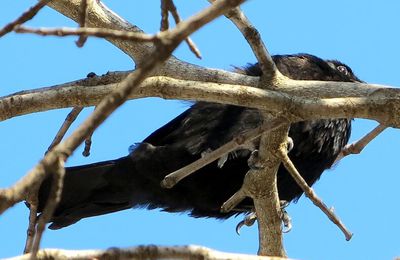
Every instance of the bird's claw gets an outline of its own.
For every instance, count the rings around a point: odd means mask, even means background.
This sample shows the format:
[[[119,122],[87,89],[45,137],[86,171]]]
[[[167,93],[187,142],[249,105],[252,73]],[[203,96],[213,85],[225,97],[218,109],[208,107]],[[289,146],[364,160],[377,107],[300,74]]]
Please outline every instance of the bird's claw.
[[[253,225],[257,219],[256,213],[255,212],[251,212],[251,213],[245,216],[244,219],[239,222],[236,227],[236,232],[239,236],[240,234],[240,230],[244,225],[249,226],[249,227]]]
[[[281,218],[283,226],[282,231],[283,233],[287,233],[291,231],[292,227],[291,217],[290,217],[285,208],[289,205],[289,201],[280,201],[281,209]],[[245,216],[244,219],[239,222],[236,227],[236,232],[239,236],[240,234],[240,229],[244,226],[249,226],[249,227],[253,225],[257,219],[257,217],[256,212],[251,212],[251,213]]]
[[[264,168],[264,166],[260,160],[259,161],[258,150],[253,150],[248,160],[248,165],[250,169],[255,170],[260,170]]]
[[[283,200],[280,201],[281,213],[281,218],[283,225],[282,233],[287,233],[291,231],[292,227],[291,217],[289,215],[286,210],[286,208],[290,203],[290,202]]]
[[[281,217],[283,225],[282,233],[287,233],[291,231],[292,227],[292,224],[291,219],[289,215],[285,209],[281,209],[282,214]]]
[[[220,158],[219,159],[217,163],[218,167],[218,168],[222,168],[228,159],[228,156],[230,155],[226,154],[224,155]]]
[[[201,152],[201,157],[203,158],[204,157],[208,154],[212,152],[213,151],[209,148],[207,148],[207,149]]]
[[[228,159],[229,155],[230,154],[226,154],[224,155],[220,158],[219,158],[217,162],[218,168],[222,168]],[[202,152],[201,151],[201,156],[202,158],[208,155],[208,154],[212,152],[212,149],[208,148],[207,149]]]
[[[291,137],[287,137],[287,153],[288,153],[293,149],[294,145],[293,139]]]
[[[289,207],[290,202],[285,200],[280,200],[279,204],[280,202],[280,208],[283,209],[285,209],[288,205]]]

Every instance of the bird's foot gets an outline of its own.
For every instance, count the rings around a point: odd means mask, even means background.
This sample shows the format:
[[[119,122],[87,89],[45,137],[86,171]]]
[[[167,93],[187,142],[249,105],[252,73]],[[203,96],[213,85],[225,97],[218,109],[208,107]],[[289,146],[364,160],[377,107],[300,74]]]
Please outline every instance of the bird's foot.
[[[229,154],[226,154],[224,155],[220,158],[219,158],[217,162],[218,168],[222,168],[227,160],[228,160]],[[209,148],[207,148],[207,149],[202,152],[201,151],[201,156],[202,158],[206,156],[208,154],[212,152],[213,151]]]
[[[258,151],[259,150],[253,150],[247,162],[250,169],[255,170],[260,170],[264,168],[265,167],[263,163],[259,160]]]
[[[287,153],[288,153],[293,149],[294,145],[293,139],[291,137],[287,137]]]
[[[244,217],[244,219],[239,222],[236,226],[236,232],[239,236],[240,234],[240,229],[245,225],[249,227],[253,225],[257,219],[257,216],[255,212],[252,212],[250,213]]]
[[[201,157],[203,158],[204,157],[208,154],[212,152],[213,151],[209,148],[207,148],[207,149],[201,152]]]
[[[292,224],[291,219],[285,208],[291,203],[287,201],[282,200],[281,202],[280,200],[281,214],[281,218],[283,226],[282,231],[283,233],[287,233],[291,231],[292,227]],[[253,225],[257,219],[257,217],[256,212],[253,211],[244,217],[244,219],[239,222],[236,227],[236,232],[239,236],[240,235],[240,231],[243,226],[247,226],[249,227]]]
[[[287,233],[291,231],[292,227],[291,217],[289,215],[286,210],[286,208],[290,203],[287,201],[282,200],[280,201],[281,211],[281,218],[283,225],[282,233]]]
[[[226,154],[224,155],[219,159],[217,163],[218,167],[218,168],[222,168],[227,160],[228,160],[229,154]]]

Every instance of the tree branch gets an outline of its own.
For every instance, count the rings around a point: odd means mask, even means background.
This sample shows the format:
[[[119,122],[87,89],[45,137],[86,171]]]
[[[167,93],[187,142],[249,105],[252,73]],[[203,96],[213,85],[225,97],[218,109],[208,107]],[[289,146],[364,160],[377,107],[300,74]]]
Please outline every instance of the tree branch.
[[[258,255],[271,255],[285,257],[286,253],[283,244],[283,239],[281,227],[281,210],[278,196],[276,175],[280,164],[280,159],[276,155],[280,146],[285,145],[287,138],[288,124],[284,124],[268,133],[268,135],[263,134],[260,140],[260,151],[254,152],[248,161],[250,169],[246,174],[241,188],[221,206],[221,212],[229,212],[244,199],[248,197],[252,198],[257,216],[259,233],[259,246]]]
[[[224,15],[233,22],[233,24],[237,27],[249,44],[253,51],[257,59],[262,72],[264,77],[266,77],[267,81],[274,80],[276,73],[279,73],[273,60],[264,44],[258,31],[251,23],[245,15],[241,10],[240,7],[236,7]],[[209,0],[209,2],[215,2],[215,0]]]
[[[144,33],[141,29],[136,26],[130,24],[105,6],[101,1],[92,1],[92,4],[87,8],[86,26],[91,27],[117,30]],[[151,43],[146,43],[126,41],[112,38],[108,38],[108,40],[127,54],[138,64],[142,63],[146,58],[148,54],[155,50],[155,46]],[[78,23],[80,19],[80,10],[81,0],[55,0],[47,4],[52,8],[68,17]]]
[[[62,37],[67,36],[93,36],[103,38],[110,38],[122,40],[142,42],[152,42],[157,40],[156,36],[135,32],[130,32],[110,29],[98,28],[33,28],[22,26],[16,26],[13,30],[17,33],[28,33],[35,34],[43,36],[58,36]]]
[[[374,139],[388,127],[386,125],[380,124],[370,132],[367,134],[362,138],[350,144],[348,144],[343,148],[341,152],[336,159],[335,162],[336,163],[338,162],[345,157],[351,154],[358,154]]]
[[[293,122],[297,121],[327,118],[364,118],[378,121],[388,126],[400,127],[400,119],[397,115],[400,111],[400,89],[360,83],[310,81],[297,81],[288,79],[279,82],[280,88],[275,90],[265,90],[240,85],[222,84],[184,80],[162,77],[151,77],[143,81],[135,92],[129,94],[128,99],[153,96],[169,99],[180,99],[205,101],[245,106],[274,112],[283,113]],[[114,80],[107,79],[107,74],[104,78],[93,78],[68,83],[61,85],[20,92],[0,98],[0,121],[26,114],[60,108],[80,106],[91,106],[96,105],[108,94],[120,84],[107,82]],[[93,86],[89,84],[93,80],[101,85]],[[102,79],[106,84],[102,84]]]
[[[82,0],[80,6],[81,11],[80,9],[79,25],[81,28],[86,27],[86,19],[88,12],[88,8],[89,0]],[[76,42],[76,45],[79,47],[83,47],[87,39],[87,36],[83,35],[81,35]]]
[[[18,26],[28,21],[34,17],[42,8],[48,4],[51,0],[42,0],[25,12],[22,15],[12,22],[8,24],[0,30],[0,37],[1,37],[10,32],[17,26]]]
[[[198,160],[180,169],[165,176],[161,184],[164,188],[171,188],[184,178],[208,164],[237,149],[241,146],[257,138],[262,134],[270,131],[278,127],[286,121],[285,118],[275,118],[254,129],[248,131],[236,137],[231,141],[223,145],[215,150],[208,153]]]
[[[178,79],[198,80],[200,79],[204,81],[226,83],[241,82],[239,83],[245,85],[255,80],[245,76],[216,69],[205,69],[199,66],[175,59],[172,55],[164,64],[154,71],[152,75],[167,76],[171,76]],[[93,5],[88,9],[87,26],[90,27],[119,30],[124,31],[143,33],[141,29],[134,25],[132,25],[106,7],[101,1],[93,1]],[[111,38],[106,39],[116,46],[132,58],[137,65],[145,61],[148,54],[155,48],[153,43],[149,42],[141,42],[129,41]],[[54,0],[48,5],[52,8],[77,22],[79,21],[79,12],[80,0]],[[231,75],[230,82],[225,81]],[[191,71],[190,75],[187,71]]]
[[[83,109],[82,107],[74,107],[71,111],[67,116],[59,130],[53,140],[49,147],[48,146],[47,152],[48,152],[58,144],[59,144],[72,124]]]
[[[257,218],[259,238],[259,245],[258,254],[263,255],[270,255],[286,257],[286,253],[283,244],[283,235],[281,227],[282,220],[281,217],[282,214],[280,206],[277,185],[277,174],[281,161],[276,155],[279,149],[282,145],[286,145],[287,136],[289,128],[289,124],[285,124],[267,134],[263,134],[260,139],[259,151],[255,159],[258,160],[255,166],[260,169],[252,170],[252,174],[247,173],[245,179],[250,178],[247,182],[251,184],[250,191],[250,196],[253,200]],[[264,115],[265,120],[272,115]],[[250,166],[255,162],[250,162]],[[247,183],[245,180],[243,186]]]
[[[161,0],[161,18],[160,31],[165,31],[169,29],[169,0]]]
[[[152,245],[153,246],[140,246],[121,249],[115,248],[104,250],[72,250],[50,249],[46,249],[40,250],[36,256],[37,260],[46,259],[68,259],[72,260],[89,259],[196,259],[219,260],[288,260],[288,258],[259,256],[240,254],[222,252],[210,249],[205,247],[192,245],[186,246],[165,247]],[[29,260],[31,255],[27,254],[20,256],[7,259],[9,260]]]
[[[28,189],[36,186],[48,171],[48,167],[70,155],[83,140],[117,107],[129,97],[159,96],[165,98],[176,98],[201,100],[246,106],[281,114],[291,122],[324,118],[347,117],[361,117],[374,119],[385,125],[400,126],[400,120],[397,115],[400,110],[400,90],[358,83],[298,81],[288,79],[279,74],[258,33],[238,8],[227,15],[232,19],[248,40],[259,61],[263,74],[262,79],[215,70],[207,70],[178,60],[170,55],[179,42],[187,38],[190,33],[242,1],[216,1],[212,7],[185,22],[179,23],[174,30],[162,32],[154,36],[148,36],[142,33],[140,29],[131,25],[110,11],[99,1],[92,1],[93,5],[81,9],[83,1],[71,0],[56,0],[49,5],[75,20],[84,20],[90,26],[132,31],[133,33],[114,31],[110,32],[95,30],[133,58],[139,68],[126,78],[98,85],[91,85],[85,80],[67,84],[50,89],[44,89],[17,93],[0,99],[0,119],[4,120],[13,116],[62,107],[98,105],[97,111],[69,138],[41,161],[39,165],[21,182],[9,189],[0,190],[0,212],[25,196]],[[276,186],[276,173],[281,159],[277,155],[278,147],[284,144],[287,133],[288,125],[284,125],[261,138],[259,163],[264,166],[259,169],[252,169],[246,176],[244,185],[252,184],[238,191],[235,201],[245,196],[252,196],[259,220],[260,254],[285,255],[282,244],[282,234],[280,228],[280,211]],[[73,31],[50,31],[54,34],[65,33],[85,35],[92,29],[83,28]],[[45,216],[38,228],[39,234],[35,240],[34,251],[38,249],[41,233],[47,220]],[[56,204],[52,204],[45,209],[44,215],[50,216]],[[118,89],[104,101],[100,102],[102,98],[110,93],[118,85]],[[126,36],[139,38],[138,42],[126,41]],[[33,30],[29,32],[47,34],[49,30]],[[82,9],[86,9],[87,17],[82,19]],[[144,80],[147,75],[156,75],[160,76]],[[164,75],[173,75],[176,79],[160,77]],[[227,150],[221,150],[225,152],[238,146],[237,142]],[[251,87],[267,88],[271,90],[256,89]],[[201,79],[203,82],[194,82],[193,79]],[[295,171],[290,165],[286,162],[286,166]],[[33,173],[38,176],[34,180]],[[24,31],[22,27],[16,30]],[[60,191],[60,185],[55,192]],[[20,194],[13,193],[20,190]]]
[[[42,213],[40,217],[37,221],[36,233],[35,234],[32,245],[33,248],[27,249],[32,255],[32,259],[34,259],[40,247],[41,239],[47,223],[48,223],[52,216],[61,198],[62,189],[64,184],[64,179],[65,173],[64,162],[66,159],[65,155],[60,154],[57,158],[52,165],[45,165],[47,173],[52,173],[53,177],[52,184],[49,196],[50,199],[47,201]],[[35,186],[34,189],[37,193],[37,189]]]
[[[295,166],[287,155],[287,151],[286,147],[281,147],[278,153],[279,158],[280,157],[283,164],[295,181],[301,188],[304,192],[307,197],[319,208],[320,208],[322,212],[326,214],[326,215],[334,224],[338,226],[345,236],[346,240],[350,240],[353,234],[349,231],[335,214],[332,210],[330,210],[316,194],[313,190],[306,182],[297,170]]]

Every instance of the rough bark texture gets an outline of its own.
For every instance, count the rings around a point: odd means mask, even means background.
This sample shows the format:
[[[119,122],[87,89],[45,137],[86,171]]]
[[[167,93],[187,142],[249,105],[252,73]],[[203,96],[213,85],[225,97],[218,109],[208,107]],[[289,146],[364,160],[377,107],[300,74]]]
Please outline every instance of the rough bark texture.
[[[59,260],[68,259],[72,260],[95,259],[185,259],[230,260],[282,260],[288,258],[274,257],[268,257],[240,254],[233,254],[216,251],[205,247],[195,246],[194,245],[178,247],[164,247],[151,245],[149,246],[141,246],[123,249],[119,249],[115,248],[106,250],[72,250],[50,249],[42,250],[38,252],[36,259],[61,259]],[[8,260],[26,260],[31,259],[29,254],[11,258]]]

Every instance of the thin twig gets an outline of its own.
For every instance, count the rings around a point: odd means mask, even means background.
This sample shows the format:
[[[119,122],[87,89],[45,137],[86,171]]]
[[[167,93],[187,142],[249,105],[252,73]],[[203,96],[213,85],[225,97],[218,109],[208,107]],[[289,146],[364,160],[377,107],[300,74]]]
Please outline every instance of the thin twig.
[[[84,149],[82,153],[83,156],[86,157],[90,156],[90,151],[92,143],[92,138],[93,132],[91,132],[86,138],[84,144]]]
[[[358,154],[374,139],[388,127],[383,124],[380,124],[370,132],[360,139],[359,140],[345,146],[340,153],[336,159],[334,163],[338,162],[345,157],[351,154]]]
[[[36,234],[37,214],[37,209],[38,203],[37,196],[37,192],[32,192],[31,194],[36,198],[32,199],[28,199],[29,203],[29,208],[30,212],[29,217],[29,222],[27,232],[27,237],[25,246],[24,250],[24,254],[29,253],[31,252],[34,239],[34,238]]]
[[[220,211],[223,213],[225,213],[229,212],[234,209],[237,205],[247,197],[249,196],[248,192],[247,191],[242,184],[242,187],[236,192],[226,201],[225,201],[221,207]],[[250,169],[250,171],[245,174],[252,174]]]
[[[59,144],[65,135],[65,134],[75,120],[79,114],[83,109],[83,107],[76,107],[72,109],[72,110],[67,116],[65,120],[60,128],[52,142],[48,148],[46,153],[48,152],[58,144]]]
[[[161,183],[162,187],[167,188],[171,188],[184,178],[190,175],[194,172],[214,161],[220,158],[226,154],[233,151],[238,148],[242,145],[249,142],[254,139],[258,137],[263,133],[270,131],[278,127],[282,124],[286,122],[286,118],[279,117],[271,121],[266,122],[262,125],[256,128],[239,135],[229,142],[223,145],[215,150],[205,154],[204,156],[190,164],[169,174],[165,176]]]
[[[241,10],[239,6],[231,10],[224,15],[229,19],[230,19],[243,35],[249,44],[253,51],[259,63],[260,68],[263,73],[263,77],[269,80],[273,79],[278,70],[277,69],[275,64],[264,43],[261,38],[260,34],[257,29],[253,26],[249,20]],[[212,3],[216,0],[208,0]]]
[[[79,27],[86,27],[86,20],[88,8],[88,1],[90,0],[82,0],[80,4],[80,10],[78,19]]]
[[[88,12],[88,1],[90,0],[81,0],[80,9],[79,26],[82,28],[86,27],[86,19]],[[87,36],[85,35],[80,35],[77,41],[76,40],[76,45],[79,47],[83,47],[87,39]]]
[[[172,15],[174,19],[176,24],[179,24],[181,21],[181,19],[178,12],[173,0],[164,0],[167,2],[167,6]],[[195,43],[192,41],[190,37],[186,37],[185,41],[189,47],[190,50],[195,54],[197,58],[202,59],[200,51],[197,47]]]
[[[164,31],[168,30],[169,26],[169,21],[168,4],[169,0],[161,0],[161,20],[160,31]]]
[[[14,30],[15,27],[20,25],[32,19],[42,8],[48,4],[51,0],[43,0],[41,1],[40,1],[22,14],[22,15],[12,22],[8,24],[0,30],[0,37],[1,37],[10,32]]]
[[[48,200],[38,221],[37,226],[35,237],[33,242],[32,249],[31,259],[35,259],[35,257],[39,249],[42,236],[45,229],[46,223],[48,223],[52,216],[58,204],[61,199],[61,195],[64,182],[64,177],[65,173],[64,162],[66,159],[65,155],[60,154],[57,158],[58,158],[54,165],[46,170],[52,172],[53,181],[50,192]]]
[[[114,38],[124,40],[136,41],[145,42],[151,42],[157,40],[156,36],[146,34],[137,32],[132,32],[100,28],[31,28],[23,26],[18,26],[13,29],[17,33],[29,33],[36,34],[44,36],[73,36],[79,35],[92,36],[103,38]]]
[[[286,147],[281,147],[278,154],[280,157],[284,166],[304,192],[307,197],[318,207],[322,210],[333,223],[338,226],[340,230],[344,233],[346,240],[349,241],[353,235],[344,225],[341,221],[332,210],[328,208],[325,204],[316,194],[313,190],[307,183],[300,174],[293,163],[288,156]]]
[[[93,133],[89,135],[85,140],[84,145],[85,143],[84,150],[82,153],[82,155],[86,157],[90,156],[90,151],[92,142],[91,138]]]

